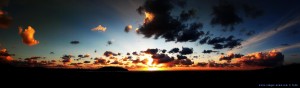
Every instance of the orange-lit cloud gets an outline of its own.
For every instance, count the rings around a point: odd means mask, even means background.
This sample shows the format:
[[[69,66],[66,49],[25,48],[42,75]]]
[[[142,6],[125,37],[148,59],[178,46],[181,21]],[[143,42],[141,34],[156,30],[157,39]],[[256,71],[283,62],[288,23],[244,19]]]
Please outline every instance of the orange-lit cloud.
[[[133,27],[132,26],[132,25],[127,25],[125,28],[125,32],[130,32],[130,29],[131,31]]]
[[[4,48],[0,50],[0,63],[4,62],[8,62],[13,60],[13,59],[10,55],[9,53],[8,55],[6,48],[5,50]]]
[[[284,55],[280,52],[279,52],[276,50],[271,50],[273,51],[265,52],[258,52],[246,55],[240,58],[236,59],[237,64],[238,63],[241,63],[245,65],[256,66],[278,66],[283,65],[284,59]]]
[[[94,31],[98,31],[105,32],[107,28],[102,26],[103,25],[100,25],[96,27],[90,30]]]
[[[145,12],[145,16],[144,23],[148,23],[152,21],[154,18],[155,17],[154,14],[153,14],[149,12]]]
[[[19,29],[19,34],[21,35],[23,43],[29,45],[27,46],[31,46],[39,44],[39,41],[34,38],[35,30],[36,29],[34,29],[30,26],[29,25],[27,30],[26,28],[23,32],[23,30],[20,26]]]

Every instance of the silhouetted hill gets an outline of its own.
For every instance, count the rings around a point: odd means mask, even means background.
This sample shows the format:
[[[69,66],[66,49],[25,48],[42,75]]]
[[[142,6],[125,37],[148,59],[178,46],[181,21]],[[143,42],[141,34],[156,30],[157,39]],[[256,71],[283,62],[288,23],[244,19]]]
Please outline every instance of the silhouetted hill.
[[[148,80],[149,81],[162,81],[166,82],[170,81],[174,81],[182,83],[195,81],[196,82],[201,83],[201,85],[210,85],[210,83],[224,83],[223,86],[245,85],[248,87],[258,87],[259,84],[274,83],[299,83],[299,76],[300,72],[298,71],[300,64],[293,64],[272,68],[263,69],[259,70],[245,71],[158,71],[144,72],[146,71],[138,72],[131,72],[126,69],[118,67],[104,67],[96,70],[78,69],[58,69],[36,68],[19,68],[8,65],[0,64],[1,76],[1,80],[9,80],[16,81],[16,80],[24,82],[31,82],[48,81],[53,80],[67,82],[82,82],[83,80],[87,82],[112,81],[116,81],[118,80],[124,82],[131,80],[133,82],[144,81]],[[241,86],[244,88],[246,86]]]
[[[96,70],[99,71],[104,72],[102,71],[109,72],[124,72],[129,71],[127,69],[120,67],[103,67]]]

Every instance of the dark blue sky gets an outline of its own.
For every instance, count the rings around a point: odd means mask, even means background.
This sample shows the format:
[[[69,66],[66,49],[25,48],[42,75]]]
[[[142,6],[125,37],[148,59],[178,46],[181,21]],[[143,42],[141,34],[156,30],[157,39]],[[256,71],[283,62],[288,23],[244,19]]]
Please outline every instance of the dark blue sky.
[[[212,20],[216,14],[213,14],[213,6],[218,6],[219,0],[187,0],[184,8],[180,8],[180,4],[171,9],[171,15],[174,19],[184,10],[195,9],[196,13],[192,18],[184,23],[187,25],[194,22],[201,22],[203,27],[200,29],[205,32],[209,31],[211,35],[210,38],[219,37],[227,37],[232,35],[237,39],[241,39],[241,44],[242,48],[236,49],[241,46],[236,46],[231,50],[227,47],[220,49],[216,49],[211,43],[199,44],[200,38],[195,41],[178,41],[182,38],[177,36],[175,41],[165,42],[168,38],[161,36],[157,39],[151,38],[145,38],[151,28],[147,29],[143,24],[145,16],[138,13],[137,9],[144,4],[145,0],[10,0],[7,6],[2,6],[1,11],[7,12],[7,14],[13,18],[10,26],[6,29],[0,30],[0,43],[2,48],[6,48],[11,53],[16,54],[15,58],[24,58],[34,56],[44,56],[50,59],[59,59],[62,55],[67,54],[77,55],[80,54],[89,54],[93,57],[100,57],[106,51],[120,52],[124,54],[128,52],[141,51],[150,48],[156,48],[169,50],[175,47],[190,47],[194,49],[194,54],[201,55],[203,50],[217,50],[225,53],[232,52],[245,54],[275,49],[284,49],[282,51],[287,62],[300,62],[300,28],[299,24],[300,18],[300,12],[299,0],[245,0],[228,0],[235,9],[236,15],[243,20],[241,21],[229,19],[232,14],[221,14],[228,9],[221,9],[220,14],[229,16],[220,16],[227,21],[219,21],[214,25],[211,24]],[[32,26],[35,30],[35,39],[39,41],[39,45],[29,46],[23,43],[21,37],[18,33],[18,26],[25,28]],[[97,31],[90,31],[99,25],[101,25],[107,28],[105,32]],[[153,12],[158,17],[164,17],[165,13],[154,10]],[[132,31],[128,32],[124,31],[126,25],[133,25]],[[159,29],[153,31],[154,35],[166,32]],[[149,6],[149,10],[145,4],[145,11],[152,11],[154,7]],[[141,33],[135,33],[135,28],[141,28]],[[70,44],[71,41],[79,41],[79,44]],[[183,35],[182,39],[193,40]],[[245,11],[245,5],[249,6],[248,11]],[[106,44],[108,41],[112,41],[111,45]],[[48,54],[53,51],[56,54]],[[215,53],[210,56],[218,56]],[[99,52],[94,53],[94,49]],[[153,27],[157,29],[162,27]],[[209,59],[200,59],[206,61]],[[156,19],[158,22],[162,20]],[[230,27],[234,27],[232,31]],[[261,13],[255,11],[261,11]],[[254,10],[251,8],[253,6]],[[230,25],[221,25],[224,24]]]

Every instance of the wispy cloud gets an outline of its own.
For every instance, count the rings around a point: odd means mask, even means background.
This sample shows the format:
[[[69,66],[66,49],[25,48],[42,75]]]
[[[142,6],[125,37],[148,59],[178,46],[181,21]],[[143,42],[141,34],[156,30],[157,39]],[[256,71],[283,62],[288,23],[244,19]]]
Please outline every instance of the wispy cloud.
[[[276,50],[283,51],[294,48],[300,48],[300,42],[298,43],[292,44],[288,46],[284,46],[277,48],[276,49]]]
[[[262,41],[271,37],[276,34],[281,32],[282,31],[286,30],[290,27],[294,26],[300,23],[300,17],[297,17],[293,19],[280,25],[277,27],[276,27],[264,32],[262,32],[250,38],[245,41],[244,41],[240,44],[242,44],[242,47],[248,47],[248,46]],[[237,52],[242,49],[234,48],[236,49],[231,50],[231,52]]]

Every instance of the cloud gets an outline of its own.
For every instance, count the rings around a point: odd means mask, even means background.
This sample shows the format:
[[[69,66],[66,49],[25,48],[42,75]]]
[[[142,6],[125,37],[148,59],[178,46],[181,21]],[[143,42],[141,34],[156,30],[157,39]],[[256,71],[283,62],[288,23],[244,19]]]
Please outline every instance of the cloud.
[[[160,51],[156,48],[157,49],[148,49],[145,51],[143,52],[147,54],[152,54],[153,55],[158,53],[156,52]]]
[[[151,57],[154,59],[154,63],[158,63],[156,64],[162,63],[166,63],[174,61],[174,60],[173,56],[172,58],[170,57],[166,54],[155,54]]]
[[[278,33],[279,33],[284,30],[288,29],[288,28],[296,25],[299,24],[300,21],[299,18],[297,19],[298,18],[294,19],[285,23],[281,24],[279,27],[271,29],[271,30],[260,33],[250,38],[243,42],[242,41],[242,46],[246,47],[246,46],[262,41]]]
[[[50,54],[56,54],[54,52],[50,52]]]
[[[197,40],[200,36],[204,34],[205,33],[201,30],[202,28],[202,23],[198,22],[193,22],[185,23],[183,22],[188,21],[194,18],[195,12],[196,11],[192,9],[188,11],[182,11],[181,15],[175,17],[170,14],[174,8],[174,6],[178,6],[175,1],[169,0],[146,0],[144,4],[137,9],[138,13],[142,15],[145,15],[145,20],[144,24],[140,27],[137,33],[141,34],[145,36],[143,37],[150,38],[154,35],[154,39],[163,38],[166,42],[170,41],[181,42],[193,42]]]
[[[130,29],[131,31],[133,27],[131,26],[133,25],[127,25],[124,30],[124,31],[128,33],[129,31],[130,33]]]
[[[91,61],[85,61],[82,63],[91,63]]]
[[[100,25],[96,27],[90,30],[94,31],[98,31],[105,32],[107,28],[102,26],[103,25]]]
[[[193,48],[190,48],[182,47],[182,51],[178,52],[182,55],[192,54],[193,52]]]
[[[108,43],[106,44],[111,45],[112,43],[112,41],[110,40],[106,42]]]
[[[284,44],[282,45],[284,46],[280,47],[276,48],[275,50],[283,51],[295,48],[299,48],[300,46],[300,41],[299,43],[291,44],[286,44],[288,45]]]
[[[103,55],[107,57],[114,56],[118,55],[117,54],[110,51],[105,51]]]
[[[243,4],[243,6],[242,6],[245,13],[246,17],[249,17],[254,19],[258,17],[263,15],[264,12],[260,9],[259,9],[256,7],[252,5],[247,4]]]
[[[107,60],[102,58],[94,58],[97,60],[93,63],[98,64],[107,64]]]
[[[206,62],[198,62],[197,65],[201,67],[205,67],[209,64]]]
[[[232,59],[236,58],[240,58],[245,55],[240,54],[236,54],[230,53],[229,55],[225,56],[222,55],[219,59],[219,61],[226,60],[227,62],[231,62]]]
[[[182,11],[180,14],[180,21],[186,21],[194,17],[195,17],[196,13],[196,10],[195,9],[191,9],[187,11]]]
[[[23,30],[20,26],[19,29],[19,34],[21,35],[23,43],[29,45],[27,46],[31,46],[39,44],[39,41],[34,38],[35,31],[36,30],[31,27],[31,26],[27,26],[29,27],[23,31]]]
[[[191,65],[195,63],[189,59],[182,59],[178,61],[180,61],[180,64],[185,65]]]
[[[227,1],[221,1],[217,4],[219,5],[213,6],[213,10],[212,15],[213,17],[210,23],[213,25],[220,25],[226,27],[232,27],[233,29],[233,26],[242,22],[243,21],[241,17],[238,16],[236,8],[235,9],[234,5]]]
[[[177,56],[178,61],[179,60],[183,59],[187,59],[187,57],[186,56],[178,55]]]
[[[231,49],[233,48],[241,45],[241,41],[243,40],[239,39],[234,39],[234,36],[230,35],[232,36],[226,37],[228,38],[224,37],[216,37],[207,41],[207,44],[212,45],[214,45],[214,47],[212,48],[217,49],[229,48]]]
[[[71,41],[70,44],[75,44],[73,45],[78,44],[81,42],[75,40],[73,41]]]
[[[65,55],[62,57],[60,57],[64,60],[62,61],[64,64],[71,63],[72,62],[72,58],[74,58],[74,56],[72,55]]]
[[[162,53],[166,53],[168,51],[164,49],[163,48]]]
[[[270,67],[275,66],[279,66],[283,65],[284,59],[284,55],[280,52],[273,50],[272,51],[266,52],[259,52],[246,55],[238,59],[237,60],[238,63],[241,63],[245,65],[256,66],[265,66]]]
[[[132,55],[138,55],[138,53],[137,52],[133,52]]]
[[[202,39],[198,42],[201,44],[206,44],[207,42],[210,38],[211,37],[206,37]]]
[[[0,47],[1,51],[0,49],[0,63],[4,63],[9,62],[13,60],[12,56],[11,58],[12,55],[8,53],[9,52],[5,49],[1,49]]]
[[[8,15],[5,11],[1,10],[1,5],[0,8],[0,29],[9,29],[7,28],[11,25],[12,21],[12,17]]]
[[[175,48],[171,49],[168,53],[178,53],[179,52],[179,48]]]
[[[218,51],[209,50],[205,50],[201,53],[207,53],[208,54],[213,52],[217,53],[215,52],[220,52]]]

